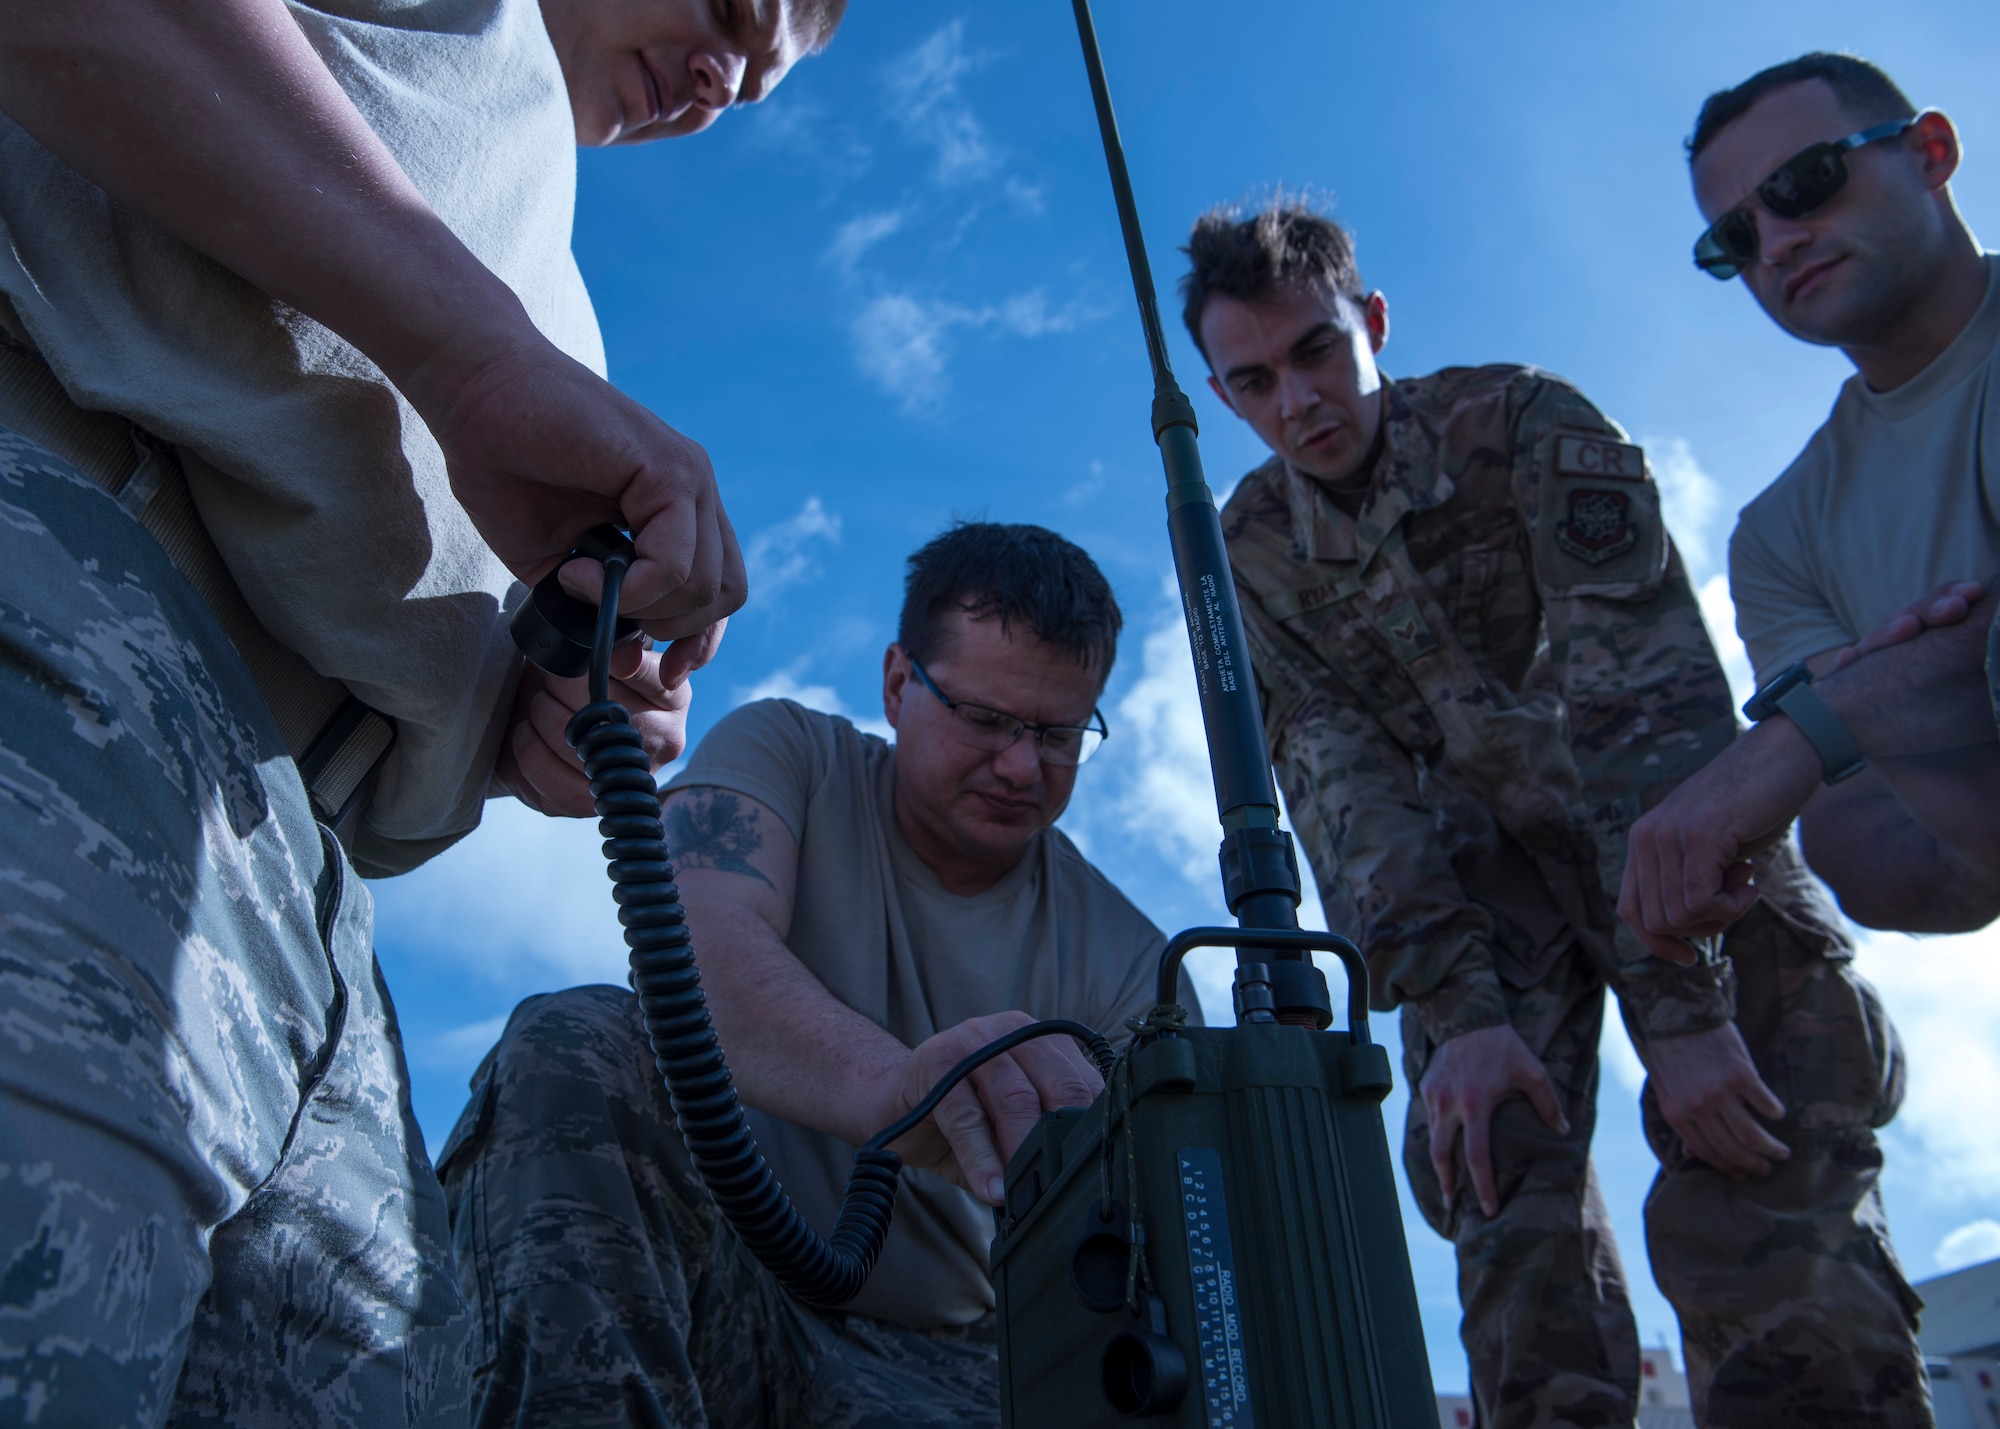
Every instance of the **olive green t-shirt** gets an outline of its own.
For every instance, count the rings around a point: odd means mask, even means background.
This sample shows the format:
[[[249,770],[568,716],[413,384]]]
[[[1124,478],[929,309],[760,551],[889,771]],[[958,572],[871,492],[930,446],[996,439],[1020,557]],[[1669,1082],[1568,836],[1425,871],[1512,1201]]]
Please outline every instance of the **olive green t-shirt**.
[[[1125,1017],[1148,1012],[1164,936],[1056,829],[1040,833],[1019,864],[990,889],[967,897],[950,893],[903,840],[893,814],[895,759],[892,746],[843,719],[781,699],[742,705],[713,728],[668,788],[711,787],[732,790],[772,808],[799,842],[796,893],[787,946],[834,996],[910,1046],[968,1019],[1008,1010],[1081,1020],[1120,1042]],[[994,1228],[991,1209],[935,1174],[906,1169],[884,1255],[851,1310],[918,1329],[969,1323],[994,1308],[987,1255]],[[761,1146],[803,1215],[823,1234],[832,1231],[856,1147],[838,1137],[753,1111],[750,1119]],[[1078,797],[1089,797],[1090,770],[1080,773]]]
[[[1844,384],[1828,418],[1787,470],[1741,512],[1730,545],[1730,584],[1739,632],[1761,683],[1794,662],[1858,640],[1896,612],[1948,580],[1988,580],[2000,571],[2000,280],[2000,255],[1988,255],[1989,284],[1982,305],[1954,341],[1914,378],[1887,392],[1872,391],[1857,373]]]

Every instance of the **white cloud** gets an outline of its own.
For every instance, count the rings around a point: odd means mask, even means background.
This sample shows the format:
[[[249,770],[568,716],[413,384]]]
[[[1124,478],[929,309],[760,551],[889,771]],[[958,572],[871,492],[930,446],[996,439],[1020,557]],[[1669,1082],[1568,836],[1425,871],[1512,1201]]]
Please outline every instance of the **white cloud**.
[[[1046,294],[1042,289],[1035,289],[1008,299],[993,309],[987,310],[991,320],[1007,331],[1026,337],[1034,337],[1072,330],[1077,324],[1079,312],[1073,307],[1051,312]],[[987,320],[984,314],[977,320]]]
[[[1981,1219],[1960,1226],[1946,1235],[1941,1241],[1933,1257],[1940,1272],[1948,1272],[2000,1258],[2000,1221]]]
[[[1087,466],[1087,474],[1084,480],[1070,484],[1060,498],[1065,505],[1079,505],[1095,496],[1104,488],[1107,478],[1105,463],[1100,459],[1092,459]]]
[[[1118,781],[1102,795],[1115,821],[1135,840],[1154,849],[1190,883],[1219,887],[1217,851],[1221,836],[1192,659],[1176,605],[1170,605],[1141,645],[1139,677],[1114,707],[1121,755],[1112,767]],[[1228,958],[1203,958],[1192,964],[1191,975],[1210,1021],[1230,1022],[1232,964]],[[1326,919],[1301,850],[1303,900],[1299,913],[1301,927],[1326,928]],[[1342,1005],[1341,976],[1336,961],[1315,957],[1328,974],[1336,1006]],[[1170,602],[1177,600],[1170,584],[1166,593]]]
[[[1075,305],[1052,310],[1045,292],[1037,288],[993,304],[973,307],[896,292],[881,293],[865,304],[852,322],[851,333],[856,360],[863,373],[900,401],[906,413],[934,410],[948,390],[949,333],[954,329],[993,329],[1017,336],[1032,338],[1069,330],[1091,315]]]
[[[1643,1088],[1647,1074],[1644,1066],[1615,1007],[1608,1007],[1600,1035],[1600,1062],[1611,1074],[1614,1080],[1631,1096],[1637,1097]]]
[[[1734,704],[1739,709],[1755,690],[1754,674],[1743,641],[1737,636],[1735,614],[1726,575],[1716,572],[1698,588],[1698,601],[1714,647],[1731,690]]]
[[[1965,1197],[1990,1201],[2000,1183],[2000,1136],[1995,1136],[1993,1108],[2000,1105],[2000,992],[2000,924],[1974,934],[1920,939],[1899,934],[1858,931],[1857,969],[1877,987],[1900,1036],[1909,1071],[1902,1113],[1887,1131],[1892,1157],[1915,1158],[1923,1165],[1927,1191],[1942,1198]]]
[[[855,318],[851,330],[856,360],[864,374],[901,401],[905,411],[916,412],[933,406],[942,398],[946,385],[945,333],[961,319],[962,310],[947,304],[926,302],[902,293],[890,293],[873,298]]]
[[[1691,577],[1699,583],[1715,570],[1715,554],[1721,547],[1716,522],[1723,501],[1719,484],[1701,468],[1684,438],[1654,439],[1648,446],[1648,459],[1660,490],[1666,523],[1690,570]]]
[[[434,1065],[450,1069],[470,1068],[498,1041],[509,1019],[508,1013],[456,1027],[433,1035],[418,1050],[427,1065]]]
[[[904,224],[905,214],[900,209],[858,215],[838,227],[824,258],[843,274],[851,277],[861,257],[874,246],[899,231]]]
[[[1205,737],[1185,629],[1174,614],[1146,634],[1140,657],[1141,675],[1117,704],[1118,729],[1136,753],[1126,761],[1130,770],[1125,785],[1114,797],[1125,829],[1152,845],[1190,880],[1213,876],[1218,831]]]
[[[628,965],[594,821],[546,818],[511,798],[488,801],[479,830],[412,874],[370,885],[381,907],[380,926],[395,928],[399,941],[460,961],[472,972],[511,989],[524,991],[592,982],[622,983]]]
[[[767,600],[787,588],[818,576],[821,569],[813,558],[813,548],[820,542],[835,544],[841,539],[840,517],[826,513],[819,496],[809,496],[796,515],[757,532],[743,549],[751,590],[759,600]]]
[[[980,58],[967,50],[963,19],[946,24],[889,68],[887,88],[891,111],[913,139],[936,150],[935,176],[940,183],[952,184],[984,177],[996,167],[997,156],[984,128],[959,91],[958,81],[980,63]]]
[[[805,661],[776,671],[753,685],[738,687],[735,692],[735,703],[739,705],[757,700],[780,698],[791,700],[806,707],[846,718],[862,731],[890,740],[894,738],[893,728],[879,716],[864,716],[849,708],[831,685],[804,682],[799,675]]]

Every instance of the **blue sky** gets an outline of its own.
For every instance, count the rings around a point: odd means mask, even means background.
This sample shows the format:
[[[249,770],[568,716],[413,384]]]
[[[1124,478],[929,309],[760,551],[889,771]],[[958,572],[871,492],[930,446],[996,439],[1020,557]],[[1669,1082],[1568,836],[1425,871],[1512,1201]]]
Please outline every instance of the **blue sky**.
[[[1160,471],[1147,424],[1149,382],[1067,3],[980,6],[865,0],[827,54],[799,68],[771,100],[697,139],[582,157],[575,247],[604,327],[613,380],[709,448],[750,563],[754,596],[696,689],[695,736],[741,699],[772,693],[879,720],[879,656],[893,632],[904,555],[956,516],[1041,522],[1086,545],[1118,589],[1129,630],[1105,703],[1114,737],[1083,775],[1065,828],[1165,928],[1220,920],[1213,818],[1184,636],[1173,619]],[[1731,644],[1721,557],[1734,512],[1782,468],[1825,414],[1847,365],[1782,336],[1739,288],[1699,276],[1687,258],[1697,228],[1679,145],[1703,94],[1809,48],[1848,48],[1883,63],[1914,97],[1955,117],[1968,153],[1956,192],[1975,233],[2000,243],[2000,9],[1970,4],[1379,6],[1103,1],[1099,27],[1157,276],[1170,289],[1188,222],[1206,206],[1283,186],[1315,190],[1356,233],[1364,278],[1391,298],[1391,374],[1490,361],[1533,362],[1571,378],[1648,447],[1719,641]],[[434,1147],[458,1114],[467,1077],[519,997],[584,981],[622,981],[623,956],[590,829],[491,804],[482,830],[423,871],[378,885],[380,954],[406,1030],[419,1115]],[[1867,938],[1861,960],[1902,1026],[1911,1061],[1910,1100],[1889,1134],[1888,1211],[1912,1277],[2000,1253],[2000,935],[1956,939]],[[1673,1317],[1645,1275],[1640,1206],[1654,1167],[1637,1129],[1637,1060],[1615,1029],[1607,1037],[1597,1162],[1626,1256],[1644,1340],[1678,1344]],[[1450,1254],[1405,1207],[1438,1387],[1464,1385]],[[1200,384],[1200,360],[1170,315],[1175,366],[1198,404],[1207,470],[1219,496],[1265,454]]]

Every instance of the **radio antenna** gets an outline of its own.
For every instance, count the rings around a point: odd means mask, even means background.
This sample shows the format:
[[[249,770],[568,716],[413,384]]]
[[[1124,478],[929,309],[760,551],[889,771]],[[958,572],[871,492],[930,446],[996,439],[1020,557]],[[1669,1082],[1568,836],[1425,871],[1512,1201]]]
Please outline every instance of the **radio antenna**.
[[[1278,827],[1277,797],[1241,615],[1216,506],[1202,470],[1194,409],[1173,375],[1126,159],[1116,123],[1089,0],[1072,1],[1154,383],[1152,425],[1167,480],[1168,526],[1196,676],[1223,841],[1220,855],[1225,901],[1242,928],[1296,929],[1301,886],[1290,837]],[[1238,949],[1238,1014],[1245,1015],[1244,986],[1268,978],[1278,1020],[1326,1027],[1332,1017],[1325,980],[1303,951],[1256,952]],[[1263,1002],[1261,989],[1248,1000],[1251,1007]]]

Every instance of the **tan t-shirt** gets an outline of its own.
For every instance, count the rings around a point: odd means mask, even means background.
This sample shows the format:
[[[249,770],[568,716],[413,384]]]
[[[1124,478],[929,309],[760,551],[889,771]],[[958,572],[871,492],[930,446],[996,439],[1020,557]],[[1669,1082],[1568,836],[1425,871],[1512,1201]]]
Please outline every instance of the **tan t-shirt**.
[[[893,815],[894,755],[890,745],[843,720],[782,699],[740,706],[716,725],[668,788],[713,787],[735,791],[771,807],[799,842],[796,890],[788,947],[834,996],[910,1046],[972,1017],[1019,1008],[1035,1017],[1075,1017],[1121,1042],[1124,1018],[1149,1011],[1163,934],[1055,829],[1040,834],[1019,865],[992,887],[971,897],[951,894],[902,839]],[[885,1253],[853,1310],[918,1329],[969,1323],[995,1307],[987,1254],[995,1225],[989,1208],[933,1173],[905,1170]],[[801,1212],[823,1235],[833,1228],[856,1148],[838,1137],[754,1112],[750,1116],[759,1142]]]
[[[1989,280],[1985,299],[1964,331],[1916,377],[1889,392],[1872,392],[1857,373],[1845,383],[1828,419],[1786,471],[1742,511],[1730,544],[1730,581],[1739,630],[1761,682],[1795,661],[1858,640],[1890,615],[1949,579],[1986,579],[2000,572],[2000,280],[2000,255],[1988,255]]]
[[[365,357],[326,328],[277,302],[93,184],[0,114],[0,334],[35,348],[79,407],[117,413],[182,449],[194,503],[249,605],[272,635],[394,722],[398,737],[361,809],[351,851],[364,874],[410,868],[476,825],[520,662],[504,626],[517,587],[452,495],[442,451],[414,410]],[[517,296],[541,332],[581,363],[603,373],[603,344],[570,244],[575,195],[575,138],[563,76],[536,0],[289,0],[288,12],[328,70],[444,222]]]

